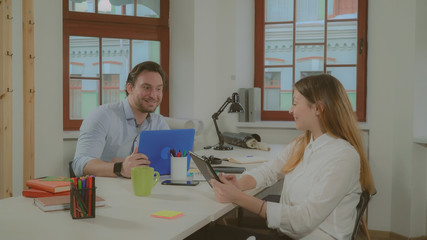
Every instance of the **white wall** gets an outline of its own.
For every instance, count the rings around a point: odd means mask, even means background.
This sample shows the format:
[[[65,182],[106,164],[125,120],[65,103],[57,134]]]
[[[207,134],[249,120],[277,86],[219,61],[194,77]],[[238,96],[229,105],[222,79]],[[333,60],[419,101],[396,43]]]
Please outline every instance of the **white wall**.
[[[413,143],[414,103],[412,97],[418,85],[413,82],[416,77],[426,77],[425,72],[417,72],[416,63],[417,46],[423,46],[416,38],[425,36],[427,6],[423,0],[377,0],[369,2],[368,41],[369,45],[368,64],[368,108],[369,156],[378,191],[369,208],[369,227],[376,230],[391,231],[407,236],[427,235],[427,176],[427,146]],[[171,82],[171,116],[198,118],[204,121],[206,129],[199,146],[216,144],[217,140],[211,116],[234,91],[241,87],[253,87],[253,48],[254,2],[249,0],[179,0],[170,0],[171,48],[170,78]],[[73,156],[76,141],[63,141],[62,125],[62,1],[38,0],[35,6],[35,87],[36,91],[35,142],[35,176],[54,175],[67,175],[67,163]],[[13,75],[14,99],[14,150],[14,195],[20,195],[22,188],[22,89],[22,68],[19,53],[22,45],[21,2],[14,1],[13,39],[14,61]],[[268,142],[286,143],[299,132],[292,129],[281,129],[249,128],[258,133]],[[221,131],[236,131],[237,116],[224,112],[218,121]]]
[[[36,91],[35,108],[35,134],[36,138],[35,143],[36,147],[35,156],[35,172],[36,176],[42,176],[51,175],[51,173],[67,173],[67,165],[64,164],[63,155],[63,141],[61,141],[63,136],[62,105],[62,83],[63,79],[62,70],[62,10],[62,1],[39,0],[34,4],[35,20],[35,54],[36,58],[35,65],[35,87]],[[58,8],[58,11],[51,11]]]
[[[236,65],[242,66],[241,59],[237,60],[235,56],[240,56],[236,51],[241,51],[246,58],[253,62],[253,56],[247,52],[253,51],[253,34],[238,45],[236,45],[236,37],[242,37],[235,32],[250,32],[250,26],[246,22],[242,23],[242,28],[237,28],[235,23],[239,13],[251,17],[250,11],[237,12],[236,5],[240,4],[246,9],[253,9],[253,1],[235,1],[183,0],[181,1],[171,1],[170,27],[171,31],[171,62],[170,66],[171,84],[171,116],[178,117],[193,117],[203,120],[205,124],[205,134],[198,146],[212,145],[218,142],[211,116],[217,111],[224,102],[238,87],[237,82],[249,82],[253,86],[253,67],[247,68],[240,74],[236,74]],[[221,131],[235,131],[234,123],[237,119],[237,114],[227,114],[225,110],[220,116],[218,122]],[[233,24],[229,24],[231,19]],[[244,67],[249,66],[245,63]],[[231,124],[226,123],[230,120]]]
[[[416,32],[425,32],[425,23],[416,24],[416,15],[425,15],[427,11],[426,5],[416,1],[370,1],[368,36],[369,40],[368,75],[368,96],[370,137],[370,159],[373,164],[374,175],[379,193],[374,199],[370,207],[375,213],[370,215],[370,226],[375,229],[383,229],[387,227],[400,234],[414,237],[426,234],[425,196],[426,182],[426,168],[427,160],[425,156],[426,148],[413,143],[414,104],[413,100],[416,65],[415,53],[420,50],[416,48],[415,42]],[[391,219],[390,223],[386,219]]]
[[[413,156],[407,149],[412,137],[405,130],[406,126],[411,123],[413,119],[403,122],[402,115],[412,115],[412,104],[407,105],[403,109],[399,101],[403,99],[402,105],[406,102],[408,98],[400,97],[399,90],[406,94],[412,88],[413,80],[404,76],[408,73],[408,67],[412,65],[414,49],[408,46],[414,42],[413,16],[407,13],[414,9],[414,1],[404,2],[413,6],[408,7],[398,1],[390,1],[388,5],[381,1],[371,2],[369,6],[368,47],[368,118],[370,130],[370,159],[378,191],[370,206],[371,213],[369,218],[371,227],[375,229],[392,229],[396,232],[407,236],[409,232],[409,216],[410,205],[408,173],[408,165],[404,165],[397,155],[404,155],[410,154],[407,159]],[[404,223],[398,224],[402,219],[407,219]],[[399,9],[398,4],[404,9]],[[401,146],[397,146],[400,141]],[[402,129],[399,124],[403,125]]]
[[[421,0],[417,0],[416,5],[415,20],[416,18],[415,29],[415,48],[414,81],[415,79],[413,97],[414,105],[414,119],[413,134],[415,137],[422,136],[427,139],[427,95],[425,91],[427,87],[427,30],[426,26],[427,20],[427,16],[426,12],[427,6],[427,1]],[[414,154],[412,170],[413,182],[412,206],[411,211],[411,222],[414,223],[410,234],[415,236],[423,231],[427,233],[427,221],[421,221],[427,218],[427,173],[426,169],[427,165],[427,144],[421,145],[417,143],[414,147]],[[419,191],[419,189],[424,189],[424,198],[423,195],[423,191]]]
[[[415,55],[415,67],[414,71],[415,75],[414,100],[414,136],[419,137],[423,137],[427,139],[427,105],[426,107],[427,99],[427,94],[425,94],[425,89],[427,89],[427,79],[426,81],[427,71],[426,65],[427,59],[427,28],[424,26],[427,22],[427,14],[424,12],[427,6],[427,1],[421,0],[417,0],[416,15],[416,30],[415,49],[417,49]]]

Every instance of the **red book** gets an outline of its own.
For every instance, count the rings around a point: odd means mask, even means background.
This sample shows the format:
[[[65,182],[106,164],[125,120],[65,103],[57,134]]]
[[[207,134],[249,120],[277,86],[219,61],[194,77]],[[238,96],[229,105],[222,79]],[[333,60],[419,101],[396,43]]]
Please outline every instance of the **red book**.
[[[55,193],[64,192],[70,191],[70,183],[69,178],[61,177],[46,177],[44,178],[27,180],[26,184],[28,187],[46,191],[51,193]]]
[[[44,197],[55,196],[69,195],[70,193],[69,191],[56,193],[51,193],[46,191],[33,188],[29,188],[31,189],[26,189],[22,191],[22,196],[32,198]]]

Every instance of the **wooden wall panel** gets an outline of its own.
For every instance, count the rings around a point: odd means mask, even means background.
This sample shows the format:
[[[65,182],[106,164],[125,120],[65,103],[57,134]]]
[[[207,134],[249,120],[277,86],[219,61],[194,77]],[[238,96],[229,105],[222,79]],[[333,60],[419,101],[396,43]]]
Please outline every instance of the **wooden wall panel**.
[[[10,197],[12,196],[12,168],[13,159],[12,155],[13,149],[12,142],[12,96],[13,92],[12,77],[12,59],[13,55],[12,48],[12,0],[0,0],[0,199]]]
[[[23,131],[23,145],[24,149],[23,170],[23,177],[24,189],[27,188],[25,184],[26,181],[34,178],[34,160],[35,156],[34,129],[34,116],[35,118],[34,109],[35,108],[34,101],[35,90],[34,87],[34,62],[35,58],[34,51],[34,17],[33,10],[34,12],[33,0],[22,0],[23,12],[23,97],[24,103],[23,110],[24,108]]]

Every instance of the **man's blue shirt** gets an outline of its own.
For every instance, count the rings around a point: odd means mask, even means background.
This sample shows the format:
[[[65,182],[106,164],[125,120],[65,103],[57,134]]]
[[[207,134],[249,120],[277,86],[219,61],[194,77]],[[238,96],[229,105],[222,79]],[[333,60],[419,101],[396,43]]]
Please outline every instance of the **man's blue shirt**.
[[[109,163],[114,158],[124,158],[130,155],[133,151],[135,146],[139,145],[139,135],[141,131],[150,130],[161,130],[170,129],[164,117],[158,114],[150,113],[140,126],[137,125],[136,120],[130,106],[127,98],[120,102],[102,105],[93,110],[84,120],[80,129],[80,133],[72,166],[74,171],[77,176],[82,176],[84,167],[91,159],[100,159]]]

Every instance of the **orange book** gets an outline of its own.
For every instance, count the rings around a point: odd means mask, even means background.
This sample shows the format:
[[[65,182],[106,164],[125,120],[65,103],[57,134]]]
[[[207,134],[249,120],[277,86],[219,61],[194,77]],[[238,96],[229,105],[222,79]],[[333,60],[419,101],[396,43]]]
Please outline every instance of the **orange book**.
[[[29,188],[31,189],[26,189],[22,191],[22,196],[30,198],[47,197],[52,196],[69,195],[70,195],[70,192],[68,191],[56,193],[53,193],[38,189],[34,188]]]
[[[26,185],[31,188],[35,188],[41,190],[48,191],[46,192],[56,193],[70,191],[70,183],[69,178],[61,177],[56,177],[51,176],[43,178],[27,180]]]

